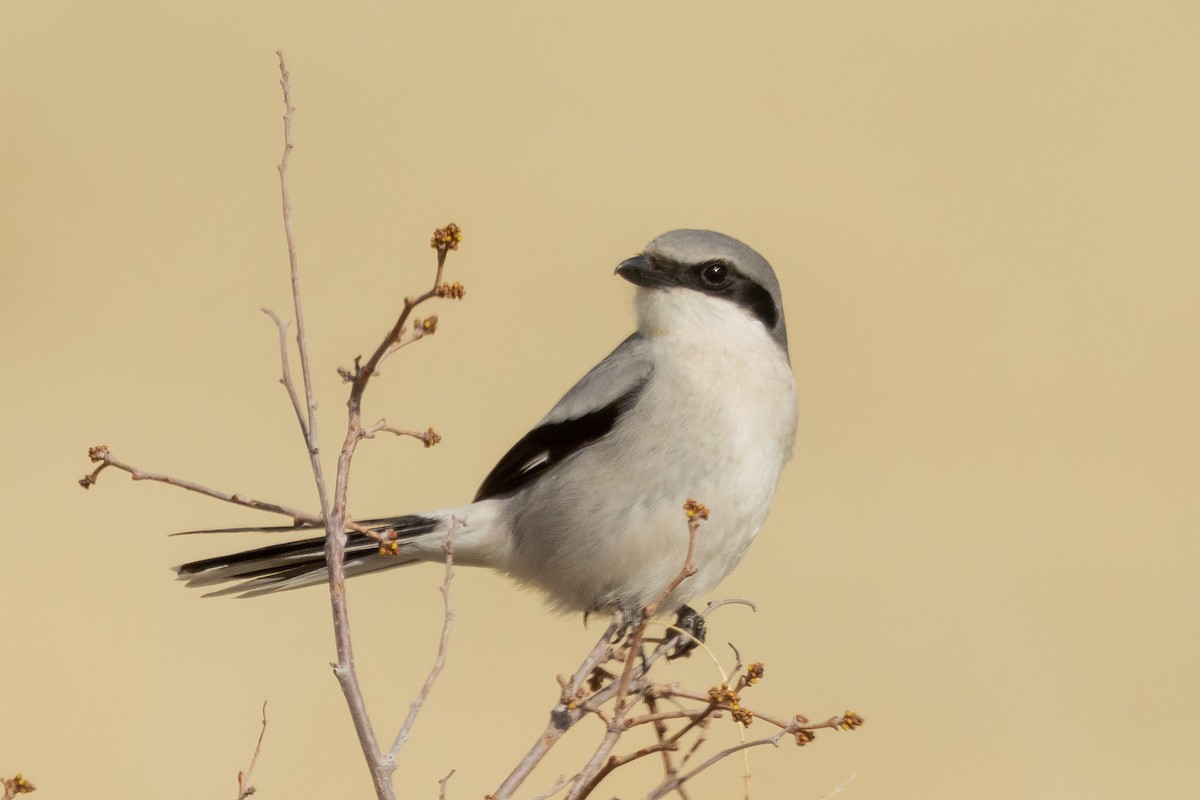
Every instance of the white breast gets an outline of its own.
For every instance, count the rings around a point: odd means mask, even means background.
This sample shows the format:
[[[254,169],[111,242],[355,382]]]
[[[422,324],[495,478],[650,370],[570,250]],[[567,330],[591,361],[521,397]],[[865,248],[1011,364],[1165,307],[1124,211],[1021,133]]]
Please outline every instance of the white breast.
[[[657,599],[683,566],[689,536],[682,503],[691,497],[710,508],[710,519],[699,528],[694,561],[700,571],[683,583],[662,610],[670,613],[691,598],[706,594],[739,563],[765,520],[783,466],[791,457],[797,422],[795,383],[785,354],[760,323],[731,302],[685,290],[638,291],[639,330],[650,340],[655,371],[635,406],[605,439],[588,447],[530,489],[521,514],[513,520],[513,549],[508,571],[520,580],[541,587],[561,610],[635,610]]]

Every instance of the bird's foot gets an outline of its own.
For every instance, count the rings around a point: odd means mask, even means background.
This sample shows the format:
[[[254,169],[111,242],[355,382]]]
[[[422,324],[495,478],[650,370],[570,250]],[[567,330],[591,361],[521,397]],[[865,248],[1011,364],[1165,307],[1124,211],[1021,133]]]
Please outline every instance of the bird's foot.
[[[706,633],[706,622],[704,617],[693,609],[685,605],[680,608],[677,614],[677,619],[674,625],[668,628],[668,634],[676,630],[676,643],[667,655],[668,660],[672,660],[689,655],[697,646],[705,641]]]

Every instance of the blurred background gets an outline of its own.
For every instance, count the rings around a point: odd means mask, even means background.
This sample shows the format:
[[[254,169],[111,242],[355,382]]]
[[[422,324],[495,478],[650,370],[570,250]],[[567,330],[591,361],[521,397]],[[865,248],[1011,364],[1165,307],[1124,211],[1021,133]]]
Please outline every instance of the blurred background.
[[[783,284],[802,411],[797,450],[761,538],[717,596],[754,598],[759,610],[725,609],[711,623],[710,644],[729,664],[728,640],[767,667],[754,706],[819,719],[851,708],[868,720],[864,729],[751,753],[754,798],[872,798],[1195,797],[1200,730],[1200,458],[1200,5],[1179,3],[512,3],[269,2],[227,5],[9,0],[0,13],[0,415],[3,589],[0,601],[0,776],[22,771],[45,797],[232,797],[255,744],[263,700],[270,721],[254,778],[261,797],[371,796],[370,784],[335,680],[327,595],[318,588],[250,601],[202,598],[174,582],[167,566],[259,541],[164,535],[176,530],[277,520],[109,471],[86,493],[87,446],[102,443],[132,464],[305,509],[316,506],[305,456],[279,377],[275,332],[260,306],[291,315],[277,176],[282,114],[275,49],[285,51],[294,84],[293,202],[326,456],[336,453],[346,393],[334,371],[379,342],[404,298],[432,280],[432,229],[455,220],[466,235],[446,274],[468,288],[463,303],[441,303],[439,333],[391,360],[368,395],[365,417],[444,434],[436,449],[387,437],[364,443],[356,460],[350,510],[360,519],[465,502],[497,458],[589,367],[632,329],[631,287],[611,275],[616,264],[671,227],[709,227],[741,238],[771,259]],[[450,769],[449,798],[478,797],[494,789],[542,729],[558,686],[601,629],[544,613],[541,599],[485,572],[460,570],[449,663],[400,761],[399,793],[431,798]],[[391,740],[432,661],[440,622],[439,569],[427,566],[350,584],[359,665],[379,736]],[[526,787],[532,797],[578,766],[601,734],[592,720],[578,728]],[[734,758],[692,786],[692,798],[740,797],[742,764]],[[604,796],[639,797],[660,769],[654,759],[605,785]],[[695,658],[659,675],[703,687],[719,682],[711,663]],[[733,724],[714,728],[714,748],[738,741]]]

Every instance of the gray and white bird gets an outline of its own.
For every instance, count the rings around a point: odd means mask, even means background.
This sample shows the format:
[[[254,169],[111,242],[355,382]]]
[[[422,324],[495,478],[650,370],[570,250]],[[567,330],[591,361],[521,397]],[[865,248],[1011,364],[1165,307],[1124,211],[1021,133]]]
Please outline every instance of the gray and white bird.
[[[636,285],[637,330],[592,369],[494,466],[469,505],[410,515],[362,521],[363,526],[397,531],[399,555],[381,556],[376,541],[352,532],[345,547],[347,576],[444,559],[443,543],[453,517],[460,522],[453,539],[456,564],[488,567],[541,590],[555,609],[567,612],[623,612],[627,620],[661,596],[684,564],[689,537],[682,505],[694,497],[711,510],[699,531],[693,560],[698,570],[659,607],[665,613],[686,609],[686,603],[711,591],[741,561],[766,519],[783,468],[792,455],[797,423],[796,384],[790,367],[780,287],[769,262],[743,243],[718,232],[676,229],[653,240],[641,254],[620,263],[615,273]],[[190,587],[233,583],[215,593],[252,596],[326,582],[323,536],[191,562],[174,569]]]

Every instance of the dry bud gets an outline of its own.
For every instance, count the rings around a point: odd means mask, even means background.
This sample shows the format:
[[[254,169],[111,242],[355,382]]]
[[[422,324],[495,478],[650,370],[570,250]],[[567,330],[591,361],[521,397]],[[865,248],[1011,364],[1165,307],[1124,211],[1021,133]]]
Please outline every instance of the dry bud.
[[[849,731],[861,726],[864,722],[864,719],[852,711],[848,710],[842,716],[841,721],[837,724],[840,729]]]
[[[709,511],[706,506],[693,499],[689,498],[683,506],[686,515],[689,520],[699,519],[704,520],[708,520]]]
[[[815,739],[815,735],[812,731],[804,730],[795,731],[795,738],[797,746],[801,746],[802,747],[811,742]]]
[[[97,445],[89,448],[88,453],[89,459],[93,462],[97,462],[106,461],[109,457],[110,454],[107,445]]]
[[[398,542],[394,539],[380,543],[378,549],[379,554],[383,556],[389,557],[398,556],[399,548]]]
[[[750,664],[747,669],[746,678],[748,684],[753,684],[763,677],[764,673],[764,665],[758,661]]]
[[[753,721],[753,714],[749,711],[740,707],[734,707],[729,710],[734,721],[739,723],[745,727],[750,726]]]
[[[449,250],[457,250],[462,238],[461,228],[456,223],[449,223],[446,227],[442,228],[436,229],[431,240],[431,245],[434,249],[442,251]]]
[[[414,331],[418,331],[424,334],[432,334],[437,331],[438,317],[434,315],[427,318],[421,319],[419,318],[414,321]]]
[[[447,299],[462,299],[465,295],[465,288],[462,283],[456,281],[452,284],[448,283],[442,283],[437,288],[437,293],[439,297]]]
[[[3,784],[5,791],[5,796],[12,797],[18,794],[32,793],[37,788],[22,776],[19,772],[13,778],[3,779]]]
[[[442,438],[432,427],[429,427],[421,438],[423,443],[426,448],[429,448],[439,443]]]
[[[737,695],[725,682],[718,687],[713,687],[708,690],[708,694],[711,702],[717,704],[724,704],[736,707],[738,702]]]

